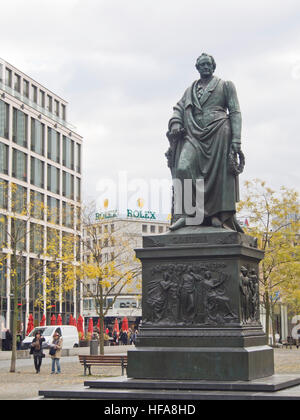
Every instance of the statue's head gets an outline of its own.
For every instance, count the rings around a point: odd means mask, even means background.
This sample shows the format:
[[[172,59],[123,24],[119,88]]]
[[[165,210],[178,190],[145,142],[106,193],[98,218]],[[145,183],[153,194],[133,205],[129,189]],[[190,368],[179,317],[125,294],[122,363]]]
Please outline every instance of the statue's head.
[[[242,266],[241,269],[241,271],[244,276],[248,273],[248,269],[244,266]]]
[[[196,68],[199,72],[202,78],[207,78],[212,76],[216,68],[216,63],[213,57],[212,56],[205,53],[202,53],[197,59],[196,64]]]

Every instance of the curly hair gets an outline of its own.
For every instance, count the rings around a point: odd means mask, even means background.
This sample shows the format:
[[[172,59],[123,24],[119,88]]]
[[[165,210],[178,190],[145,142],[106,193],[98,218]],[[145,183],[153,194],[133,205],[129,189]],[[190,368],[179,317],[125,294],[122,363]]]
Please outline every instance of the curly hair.
[[[213,56],[210,55],[205,53],[203,53],[197,58],[195,66],[198,71],[199,71],[199,63],[200,59],[205,57],[205,58],[209,57],[211,61],[213,66],[213,70],[215,71],[216,67],[216,63],[213,57]]]

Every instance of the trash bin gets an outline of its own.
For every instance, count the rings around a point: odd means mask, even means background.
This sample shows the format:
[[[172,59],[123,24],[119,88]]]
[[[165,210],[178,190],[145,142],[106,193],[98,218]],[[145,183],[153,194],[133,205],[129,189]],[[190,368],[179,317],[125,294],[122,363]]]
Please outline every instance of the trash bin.
[[[99,344],[98,340],[91,340],[90,343],[90,355],[98,355],[98,350]]]

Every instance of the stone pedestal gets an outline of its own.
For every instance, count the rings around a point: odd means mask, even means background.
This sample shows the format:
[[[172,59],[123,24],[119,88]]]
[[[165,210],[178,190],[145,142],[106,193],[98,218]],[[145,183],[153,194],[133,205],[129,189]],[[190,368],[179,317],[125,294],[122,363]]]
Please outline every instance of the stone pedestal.
[[[143,287],[143,299],[142,304],[143,320],[135,350],[128,351],[128,377],[137,379],[180,380],[246,381],[271,376],[274,372],[273,350],[267,346],[267,340],[259,320],[258,265],[264,254],[256,248],[255,240],[243,234],[219,228],[205,227],[186,227],[177,231],[161,235],[149,236],[143,238],[143,248],[135,251],[142,263]]]

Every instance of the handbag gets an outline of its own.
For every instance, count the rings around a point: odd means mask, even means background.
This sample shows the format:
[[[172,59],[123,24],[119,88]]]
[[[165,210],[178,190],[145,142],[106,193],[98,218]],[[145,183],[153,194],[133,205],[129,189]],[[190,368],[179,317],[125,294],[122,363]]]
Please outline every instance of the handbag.
[[[53,356],[56,354],[56,349],[53,347],[51,347],[49,351],[49,353],[52,357]]]

